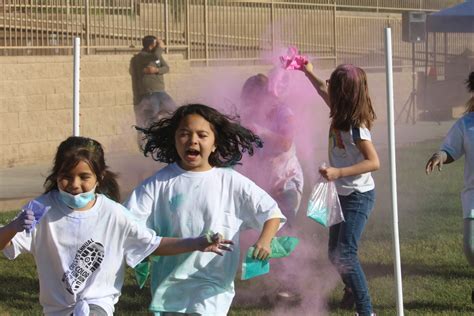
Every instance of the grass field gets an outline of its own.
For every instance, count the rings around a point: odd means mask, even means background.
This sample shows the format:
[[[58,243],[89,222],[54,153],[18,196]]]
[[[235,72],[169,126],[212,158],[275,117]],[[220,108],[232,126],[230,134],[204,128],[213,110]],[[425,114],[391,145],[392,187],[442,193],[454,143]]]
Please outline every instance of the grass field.
[[[405,315],[474,315],[474,306],[471,302],[471,290],[474,286],[474,269],[468,266],[462,252],[462,215],[459,193],[462,189],[463,165],[461,161],[445,166],[442,173],[437,172],[429,177],[424,174],[424,163],[440,142],[430,141],[397,150],[399,220]],[[374,174],[377,187],[377,203],[364,235],[360,251],[361,260],[367,275],[375,311],[380,315],[396,315],[395,302],[396,295],[393,264],[392,229],[387,154],[385,150],[379,150],[383,168]],[[22,256],[11,262],[0,256],[0,315],[37,315],[42,311],[38,302],[39,289],[33,260],[31,256]],[[316,315],[325,313],[300,307],[274,307],[274,302],[247,303],[238,296],[253,294],[252,290],[259,279],[252,283],[236,282],[237,297],[229,315]],[[132,277],[132,273],[129,269],[120,302],[116,306],[118,315],[129,315],[146,314],[150,289],[138,290]],[[325,229],[299,215],[302,224],[302,239],[316,237],[315,247],[320,247],[320,257],[308,262],[314,271],[327,265],[324,248],[327,235]],[[337,305],[342,293],[342,286],[336,279],[327,294],[312,293],[309,285],[304,292],[309,295],[303,298],[303,305],[317,296],[322,299],[330,315],[353,315],[349,312],[338,309]],[[5,223],[15,213],[0,214],[0,223]],[[323,279],[315,279],[315,284]]]

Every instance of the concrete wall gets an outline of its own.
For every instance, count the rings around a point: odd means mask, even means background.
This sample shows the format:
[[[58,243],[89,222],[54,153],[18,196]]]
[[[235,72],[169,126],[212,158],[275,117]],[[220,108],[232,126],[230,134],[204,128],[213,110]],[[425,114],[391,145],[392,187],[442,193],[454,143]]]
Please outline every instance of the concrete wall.
[[[51,161],[59,143],[72,133],[72,86],[73,68],[71,56],[51,57],[0,57],[0,168],[32,164],[41,161]],[[128,71],[130,55],[114,55],[112,56],[83,56],[81,60],[81,122],[80,131],[82,135],[94,138],[101,142],[107,151],[137,151],[136,134],[132,126],[135,121],[132,103],[131,83]],[[196,101],[211,84],[228,79],[231,73],[238,90],[246,77],[257,72],[266,72],[269,66],[211,67],[192,67],[178,55],[168,55],[167,59],[171,68],[171,73],[165,76],[168,91],[178,103]],[[385,120],[385,74],[369,74],[369,84],[379,120]],[[395,73],[395,81],[397,106],[405,100],[410,91],[412,76],[408,73]],[[322,74],[329,76],[329,70]]]

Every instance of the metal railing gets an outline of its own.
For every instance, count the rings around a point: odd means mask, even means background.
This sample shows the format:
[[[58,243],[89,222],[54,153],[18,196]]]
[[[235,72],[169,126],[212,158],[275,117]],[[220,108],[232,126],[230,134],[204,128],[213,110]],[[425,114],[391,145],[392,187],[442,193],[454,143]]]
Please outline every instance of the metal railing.
[[[394,64],[399,66],[410,65],[412,45],[401,41],[401,12],[419,10],[429,13],[463,1],[447,0],[249,0],[0,0],[0,55],[37,55],[72,54],[73,37],[81,37],[85,54],[98,54],[128,52],[141,49],[141,38],[145,35],[152,34],[166,40],[168,52],[182,53],[185,58],[196,63],[249,62],[260,62],[277,50],[288,45],[295,45],[304,53],[317,58],[322,65],[328,63],[332,65],[342,62],[350,62],[365,66],[383,67],[383,28],[391,25],[393,37]],[[447,40],[440,40],[430,44],[430,56],[436,51],[434,45],[440,46],[437,54],[445,54],[433,59],[441,60],[447,56],[458,54],[467,48],[474,50],[474,42],[470,33],[447,38],[448,50],[441,47]],[[425,43],[417,43],[415,57],[418,62],[424,60]]]

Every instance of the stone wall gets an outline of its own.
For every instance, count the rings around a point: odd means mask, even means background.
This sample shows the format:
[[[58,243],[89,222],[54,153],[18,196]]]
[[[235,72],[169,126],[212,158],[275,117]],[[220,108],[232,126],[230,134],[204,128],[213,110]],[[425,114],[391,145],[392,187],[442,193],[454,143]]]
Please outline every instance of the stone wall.
[[[59,143],[72,133],[72,107],[73,71],[72,56],[39,57],[0,57],[0,168],[32,164],[39,161],[51,161]],[[102,56],[81,56],[81,103],[80,130],[81,135],[95,138],[103,144],[107,151],[137,151],[136,135],[132,126],[135,121],[132,103],[132,95],[130,77],[128,71],[131,55],[118,55]],[[246,77],[257,72],[267,72],[269,66],[193,67],[179,55],[167,55],[172,72],[165,76],[168,91],[179,104],[197,100],[212,85],[217,85],[230,78],[235,81],[236,91],[240,89],[241,85]],[[381,73],[369,74],[369,82],[379,120],[385,120],[385,75]],[[409,73],[395,73],[396,103],[401,105],[410,92],[411,82]],[[324,75],[329,75],[329,71],[324,71]]]

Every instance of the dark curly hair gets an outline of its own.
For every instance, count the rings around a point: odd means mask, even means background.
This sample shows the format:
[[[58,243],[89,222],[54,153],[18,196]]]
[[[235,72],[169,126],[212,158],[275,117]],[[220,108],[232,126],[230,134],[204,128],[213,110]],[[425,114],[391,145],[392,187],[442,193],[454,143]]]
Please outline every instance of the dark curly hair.
[[[175,146],[175,134],[182,119],[189,115],[196,114],[201,116],[210,123],[212,129],[215,135],[216,143],[216,149],[209,157],[209,165],[217,167],[228,167],[238,164],[241,159],[244,151],[253,156],[254,148],[263,148],[263,143],[259,136],[243,126],[235,119],[225,115],[210,107],[202,104],[190,104],[179,107],[169,118],[165,118],[153,123],[148,128],[134,127],[139,131],[143,133],[143,138],[146,142],[142,149],[145,156],[151,155],[154,160],[166,163],[173,163],[179,161],[180,159]]]
[[[104,153],[103,149],[100,143],[90,138],[84,137],[73,136],[68,138],[59,145],[51,172],[47,177],[44,183],[45,193],[58,189],[57,181],[59,177],[75,167],[81,161],[86,162],[97,177],[98,184],[96,190],[97,193],[102,193],[115,201],[120,203],[120,195],[119,186],[116,180],[117,175],[109,170],[105,162]]]

